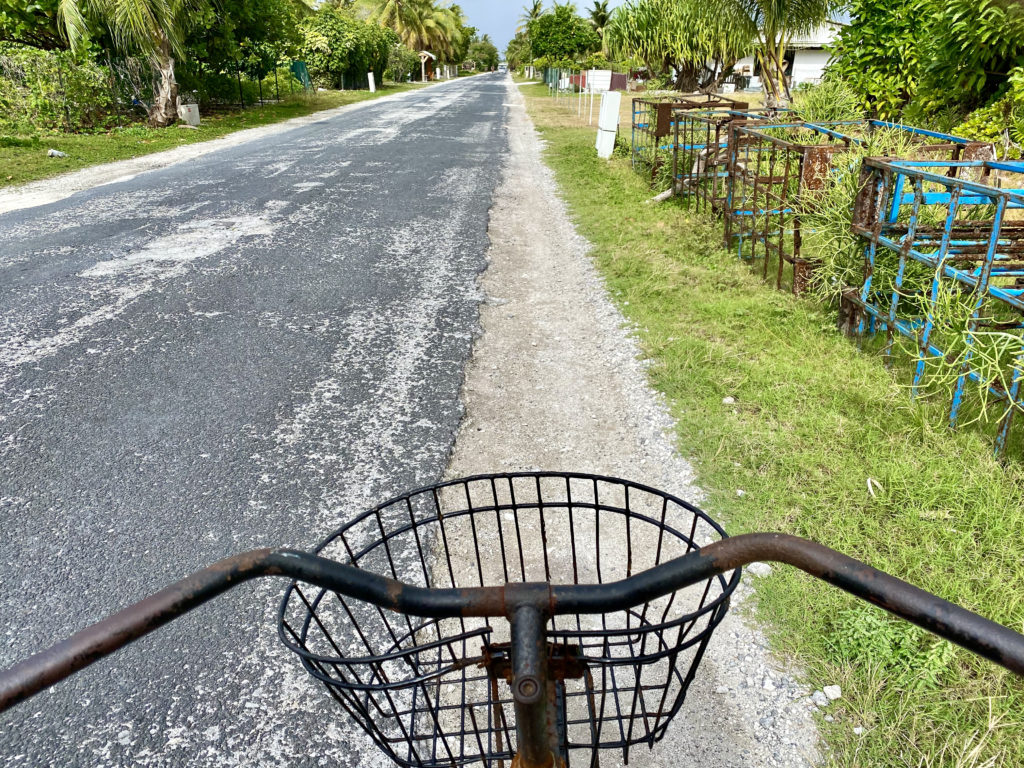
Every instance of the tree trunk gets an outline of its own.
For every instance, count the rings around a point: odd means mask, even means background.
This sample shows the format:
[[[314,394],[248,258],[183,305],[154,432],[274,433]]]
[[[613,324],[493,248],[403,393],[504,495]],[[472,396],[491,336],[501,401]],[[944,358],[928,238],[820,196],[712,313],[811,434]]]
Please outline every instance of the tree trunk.
[[[710,70],[707,78],[699,84],[699,89],[702,93],[711,94],[717,93],[726,79],[731,76],[736,63],[736,59],[731,59],[728,63],[724,62],[716,62],[714,68]]]
[[[784,56],[782,52],[776,53],[776,47],[783,49],[783,43],[770,43],[766,41],[757,53],[761,63],[762,83],[766,95],[765,106],[769,108],[788,107],[791,102],[791,95],[786,81]]]
[[[177,122],[178,85],[175,78],[175,64],[169,40],[162,34],[159,46],[153,57],[153,65],[156,72],[156,78],[153,102],[150,108],[149,117],[151,125],[155,127],[167,127]]]
[[[695,74],[692,69],[687,68],[677,72],[677,76],[675,80],[675,90],[684,93],[696,93],[699,89],[699,83]]]

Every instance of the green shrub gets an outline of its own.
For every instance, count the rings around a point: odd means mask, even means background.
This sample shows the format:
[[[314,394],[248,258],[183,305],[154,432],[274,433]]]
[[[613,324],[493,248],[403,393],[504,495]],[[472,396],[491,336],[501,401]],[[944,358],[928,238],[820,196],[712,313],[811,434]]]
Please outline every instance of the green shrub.
[[[37,136],[27,137],[21,137],[0,135],[0,148],[31,148],[40,146],[40,141]]]
[[[954,129],[954,133],[965,138],[993,142],[1000,150],[1004,158],[1021,158],[1024,141],[1024,67],[1019,67],[1011,73],[1005,93],[990,104],[971,113],[966,120]]]
[[[863,119],[865,115],[862,101],[845,80],[835,75],[827,75],[820,84],[798,89],[795,106],[803,119],[812,122],[825,122]]]
[[[29,48],[12,47],[0,56],[0,131],[16,134],[61,130],[78,132],[108,125],[111,107],[115,104],[114,88],[109,71],[93,62],[64,52],[46,52]]]
[[[370,70],[381,75],[387,70],[393,47],[399,40],[392,30],[358,19],[344,10],[330,5],[324,5],[303,23],[303,55],[315,84],[321,86],[336,88],[352,87],[352,83],[365,84]]]
[[[403,82],[411,75],[415,75],[420,69],[421,64],[418,54],[401,43],[397,43],[392,46],[389,56],[386,77],[396,82]]]

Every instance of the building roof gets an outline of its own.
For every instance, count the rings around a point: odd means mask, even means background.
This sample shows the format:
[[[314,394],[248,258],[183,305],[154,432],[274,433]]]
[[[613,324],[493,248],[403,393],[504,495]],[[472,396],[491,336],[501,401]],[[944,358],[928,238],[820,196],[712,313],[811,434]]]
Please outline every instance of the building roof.
[[[790,47],[795,49],[822,48],[833,43],[839,31],[845,25],[839,21],[829,21],[807,34],[794,36],[790,43]]]

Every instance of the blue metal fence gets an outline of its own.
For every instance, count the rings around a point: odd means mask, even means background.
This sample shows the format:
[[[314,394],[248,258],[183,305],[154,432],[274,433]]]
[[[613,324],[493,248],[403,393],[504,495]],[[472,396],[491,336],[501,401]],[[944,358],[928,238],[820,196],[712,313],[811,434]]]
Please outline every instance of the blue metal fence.
[[[728,133],[728,187],[724,202],[725,242],[741,259],[753,261],[761,258],[764,277],[768,279],[770,262],[775,268],[774,281],[780,289],[787,280],[793,292],[799,294],[807,287],[815,266],[814,254],[804,253],[804,237],[808,232],[800,214],[814,204],[815,196],[823,190],[830,174],[850,171],[836,167],[834,158],[852,146],[863,144],[870,133],[882,129],[900,131],[910,139],[916,156],[953,161],[976,158],[980,153],[991,153],[991,145],[902,125],[871,120],[812,123],[793,120],[768,124],[731,124]]]
[[[864,282],[843,292],[843,313],[847,330],[861,338],[884,332],[884,354],[891,363],[896,337],[908,340],[915,351],[913,393],[917,397],[929,383],[929,370],[944,372],[952,388],[948,419],[953,427],[962,421],[970,382],[982,407],[987,400],[997,402],[1002,410],[996,436],[996,453],[1004,453],[1015,412],[1024,409],[1020,386],[1024,377],[1024,215],[1024,163],[924,160],[892,161],[870,158],[863,164],[861,193],[854,210],[852,230],[864,240]],[[963,308],[963,319],[950,309],[950,305]]]

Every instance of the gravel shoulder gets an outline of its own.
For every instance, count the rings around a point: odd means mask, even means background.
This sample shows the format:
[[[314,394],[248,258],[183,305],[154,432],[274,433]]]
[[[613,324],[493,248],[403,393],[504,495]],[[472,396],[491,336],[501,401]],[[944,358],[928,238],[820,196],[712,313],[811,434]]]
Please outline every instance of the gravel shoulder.
[[[62,200],[74,194],[100,186],[131,179],[144,172],[161,169],[179,163],[194,160],[214,152],[333,118],[338,115],[362,109],[396,99],[400,99],[420,91],[414,90],[326,110],[280,122],[239,131],[220,138],[188,145],[135,158],[94,166],[58,176],[0,190],[0,214],[48,204]],[[444,81],[426,87],[440,87],[456,81]]]
[[[510,79],[508,84],[510,155],[491,215],[489,266],[481,281],[485,297],[480,328],[462,392],[466,409],[449,468],[451,478],[490,471],[545,470],[579,471],[623,477],[660,488],[695,503],[702,499],[691,465],[676,453],[672,443],[673,423],[660,397],[650,388],[637,345],[587,255],[588,243],[575,232],[552,175],[541,160],[542,144],[526,113],[522,96]],[[733,610],[716,633],[697,679],[665,740],[651,752],[637,750],[630,755],[632,767],[696,765],[713,768],[812,766],[820,759],[811,691],[794,681],[794,673],[768,654],[765,636],[743,616],[742,608]],[[733,605],[741,606],[752,598],[750,586],[741,586]],[[603,761],[606,767],[622,755],[607,753]]]

